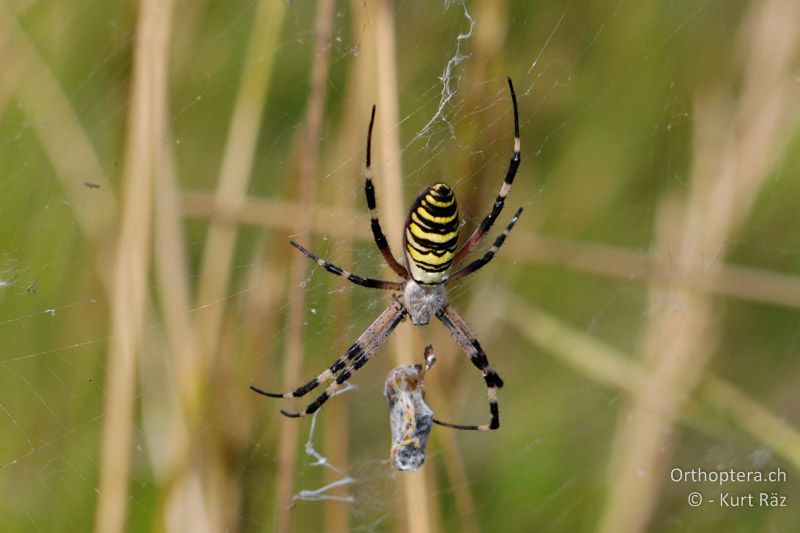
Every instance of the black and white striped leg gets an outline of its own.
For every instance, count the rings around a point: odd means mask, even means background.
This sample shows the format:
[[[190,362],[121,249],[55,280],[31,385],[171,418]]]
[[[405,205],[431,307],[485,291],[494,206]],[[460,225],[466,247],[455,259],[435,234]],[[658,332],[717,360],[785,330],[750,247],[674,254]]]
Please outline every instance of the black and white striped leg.
[[[321,408],[324,403],[334,395],[337,390],[343,387],[350,377],[368,362],[371,356],[382,344],[399,323],[405,319],[407,312],[400,301],[394,300],[391,307],[378,318],[382,320],[381,326],[372,331],[361,352],[347,368],[343,370],[321,395],[320,395],[302,411],[296,412],[280,411],[283,415],[294,418],[312,414]],[[373,326],[378,322],[377,319]],[[389,310],[393,311],[387,314]]]
[[[520,207],[512,218],[510,222],[501,234],[495,240],[491,248],[487,251],[483,257],[470,263],[448,277],[445,281],[454,282],[477,271],[491,261],[504,242],[518,220],[523,209]]]
[[[424,383],[425,376],[437,359],[432,347],[429,343],[424,350],[424,356],[425,364],[419,364],[415,365],[418,370],[420,381]],[[467,430],[481,430],[482,426],[457,424],[446,422],[433,418],[433,422],[442,426],[456,429]],[[483,428],[488,429],[488,424]]]
[[[403,290],[403,284],[398,282],[394,282],[369,278],[364,278],[349,272],[334,264],[320,258],[296,242],[290,240],[290,244],[327,271],[342,277],[353,283],[364,287],[393,290]]]
[[[365,178],[365,192],[367,204],[370,213],[371,223],[371,228],[374,240],[384,259],[390,267],[394,271],[404,279],[408,279],[409,276],[406,268],[398,262],[391,251],[390,247],[386,238],[382,231],[379,220],[371,164],[371,142],[376,108],[373,104],[368,131],[366,153]]]
[[[334,362],[331,366],[307,383],[290,392],[281,393],[269,392],[251,385],[250,389],[257,393],[268,397],[289,399],[301,397],[313,390],[323,383],[332,379],[343,369],[349,361],[356,359],[365,353],[370,347],[375,345],[376,339],[384,339],[405,316],[406,312],[402,303],[395,298],[391,303],[348,349],[345,353]]]
[[[352,376],[352,374],[366,364],[371,354],[369,352],[365,352],[356,358],[354,362],[339,375],[336,380],[329,385],[322,394],[321,394],[310,404],[303,411],[295,412],[291,412],[281,409],[280,413],[287,417],[296,418],[312,414],[319,410],[325,402],[333,396],[337,390],[344,386],[344,382]]]
[[[453,261],[456,263],[477,246],[484,236],[490,229],[501,212],[504,206],[505,200],[510,190],[512,185],[521,161],[521,143],[520,138],[518,109],[516,96],[511,78],[509,76],[508,83],[513,105],[514,123],[514,151],[509,163],[507,173],[498,195],[490,212],[482,221],[463,246],[455,255]]]
[[[470,328],[452,306],[447,305],[436,315],[449,330],[456,341],[469,357],[471,362],[482,372],[487,389],[489,408],[491,418],[488,424],[478,425],[462,425],[446,423],[433,419],[437,424],[458,429],[485,431],[499,429],[499,409],[497,399],[497,389],[503,387],[503,382],[499,375],[491,368],[486,355],[479,342]]]

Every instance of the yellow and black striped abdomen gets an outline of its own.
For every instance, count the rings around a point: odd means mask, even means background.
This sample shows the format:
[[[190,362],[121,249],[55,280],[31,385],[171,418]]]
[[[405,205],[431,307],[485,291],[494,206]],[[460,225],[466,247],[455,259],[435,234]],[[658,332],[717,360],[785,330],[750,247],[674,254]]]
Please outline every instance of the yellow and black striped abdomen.
[[[447,184],[437,183],[424,190],[412,205],[404,232],[404,247],[412,277],[420,283],[433,284],[441,283],[452,263],[456,250],[459,233],[459,220],[457,204],[453,190]]]

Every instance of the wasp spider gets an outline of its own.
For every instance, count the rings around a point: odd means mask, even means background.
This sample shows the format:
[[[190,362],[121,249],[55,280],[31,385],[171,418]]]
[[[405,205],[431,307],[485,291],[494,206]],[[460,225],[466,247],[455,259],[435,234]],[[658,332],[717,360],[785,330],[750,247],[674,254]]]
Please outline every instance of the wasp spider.
[[[475,248],[490,229],[501,212],[521,161],[518,109],[512,81],[508,81],[514,116],[514,149],[505,178],[491,210],[461,248],[457,249],[460,221],[454,192],[447,184],[437,183],[425,189],[412,204],[404,229],[403,242],[405,257],[404,265],[394,257],[379,223],[371,165],[371,143],[375,114],[373,105],[367,136],[365,177],[365,192],[374,240],[387,264],[402,278],[402,282],[387,281],[360,277],[320,258],[296,242],[290,244],[328,271],[361,286],[397,291],[390,304],[344,354],[315,378],[291,392],[273,393],[251,386],[252,391],[274,398],[295,398],[304,396],[324,382],[334,381],[302,412],[281,411],[285,416],[298,417],[315,413],[359,369],[364,366],[400,322],[409,316],[414,325],[425,326],[435,317],[445,325],[470,360],[482,373],[487,388],[491,418],[489,423],[481,425],[459,425],[433,420],[438,424],[459,429],[478,430],[494,430],[500,426],[496,389],[502,387],[503,381],[491,367],[484,351],[472,330],[447,300],[445,287],[475,272],[491,261],[519,218],[523,208],[518,209],[507,226],[484,255],[452,273],[450,268]]]

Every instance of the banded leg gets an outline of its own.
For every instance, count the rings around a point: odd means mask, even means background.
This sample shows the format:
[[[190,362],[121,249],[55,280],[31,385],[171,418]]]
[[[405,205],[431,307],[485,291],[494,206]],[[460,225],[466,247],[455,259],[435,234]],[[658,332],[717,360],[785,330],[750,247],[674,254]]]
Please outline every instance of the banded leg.
[[[296,242],[290,240],[290,244],[327,271],[342,277],[355,284],[369,288],[375,288],[393,290],[403,290],[403,284],[398,282],[394,282],[369,278],[364,278],[349,272],[334,264],[320,258]]]
[[[510,161],[506,176],[491,211],[483,220],[463,246],[456,254],[453,261],[457,262],[464,256],[475,248],[490,229],[504,207],[505,199],[511,188],[519,166],[521,161],[521,148],[518,111],[516,96],[511,78],[509,76],[508,83],[513,105],[514,123],[514,151]]]
[[[285,416],[295,418],[313,414],[340,388],[348,381],[350,377],[368,362],[371,356],[383,343],[399,323],[405,319],[407,312],[405,308],[399,301],[396,300],[392,303],[400,305],[400,310],[394,310],[394,316],[388,315],[381,328],[377,328],[372,334],[361,353],[354,360],[317,398],[302,411],[296,412],[280,411]],[[384,312],[381,317],[387,314]]]
[[[502,245],[518,220],[522,210],[521,206],[512,218],[509,224],[499,236],[495,240],[492,246],[483,257],[470,263],[448,277],[445,281],[453,282],[471,274],[484,266],[492,260],[496,253]]]
[[[489,424],[477,425],[464,425],[452,424],[433,419],[437,424],[458,429],[483,431],[499,429],[499,409],[497,401],[497,388],[503,387],[503,382],[499,375],[491,368],[486,355],[471,329],[452,306],[448,305],[436,315],[450,331],[454,338],[468,356],[473,364],[482,372],[487,389],[487,393],[491,418]]]
[[[395,272],[404,279],[408,279],[409,275],[405,267],[397,261],[392,253],[387,240],[381,229],[377,209],[374,184],[373,183],[373,174],[371,166],[371,141],[376,109],[373,104],[368,131],[366,154],[365,177],[365,192],[367,204],[370,213],[371,223],[371,228],[374,240],[384,259],[390,267]]]
[[[419,377],[421,383],[424,383],[424,379],[426,374],[437,360],[431,344],[426,346],[424,353],[425,364],[423,365],[419,364],[415,365],[418,369]],[[480,430],[482,426],[457,424],[443,421],[433,418],[433,422],[439,425],[446,427],[463,430]],[[489,429],[488,424],[484,429]]]
[[[250,389],[257,393],[268,397],[285,399],[301,397],[317,387],[322,383],[331,379],[346,366],[348,362],[361,356],[370,348],[378,339],[380,344],[406,315],[405,309],[402,303],[395,298],[391,303],[348,349],[344,354],[340,357],[327,369],[307,383],[290,392],[282,393],[276,393],[265,391],[252,385]]]

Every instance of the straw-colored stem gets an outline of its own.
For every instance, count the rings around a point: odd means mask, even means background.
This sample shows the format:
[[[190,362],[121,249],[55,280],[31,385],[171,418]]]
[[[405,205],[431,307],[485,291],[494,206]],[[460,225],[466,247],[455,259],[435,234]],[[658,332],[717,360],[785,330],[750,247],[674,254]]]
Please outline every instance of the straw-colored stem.
[[[175,157],[169,125],[168,79],[157,79],[155,83],[153,111],[153,126],[155,194],[154,229],[155,274],[164,326],[165,342],[163,353],[167,355],[173,371],[166,374],[174,379],[165,382],[159,379],[158,384],[165,384],[167,397],[179,400],[178,406],[165,410],[163,405],[148,409],[148,401],[142,404],[143,419],[168,416],[170,420],[158,428],[170,427],[170,446],[151,446],[151,454],[158,455],[167,468],[162,474],[163,485],[160,509],[164,513],[156,518],[156,526],[169,532],[181,528],[198,532],[210,529],[223,513],[219,509],[222,502],[198,490],[203,480],[203,455],[195,449],[201,443],[192,438],[200,421],[201,373],[196,361],[197,348],[191,318],[191,295],[185,237],[180,214],[180,194]],[[143,376],[143,386],[149,385]]]
[[[373,75],[374,51],[373,46],[362,46],[360,52],[353,60],[348,76],[344,124],[340,130],[334,154],[352,155],[352,161],[344,167],[344,172],[353,178],[342,183],[333,179],[333,201],[338,208],[355,213],[355,204],[365,205],[363,196],[352,191],[362,191],[364,183],[364,144],[366,136],[367,113],[373,100],[371,89]],[[349,426],[349,395],[343,395],[335,401],[326,406],[326,414],[322,419],[325,456],[341,471],[348,472]],[[326,530],[333,532],[350,531],[350,506],[340,501],[329,500],[325,502],[324,521]],[[351,0],[351,9],[353,13],[351,27],[357,41],[363,41],[368,19],[360,0]],[[351,291],[337,292],[331,294],[330,305],[332,316],[347,317],[351,315]],[[351,265],[354,257],[354,235],[350,234],[337,241],[337,246],[340,251],[337,256],[344,265]],[[347,321],[336,321],[330,329],[331,345],[339,345],[343,334],[348,331]],[[341,478],[341,473],[326,468],[325,483],[332,483]],[[348,226],[360,225],[366,229],[366,214],[362,212],[364,216],[352,219]],[[341,497],[349,495],[350,486],[343,486],[338,493]],[[351,183],[356,187],[341,186]]]
[[[731,115],[722,93],[698,99],[695,106],[692,181],[685,207],[679,209],[665,208],[662,212],[680,211],[679,216],[662,216],[656,248],[673,258],[673,267],[687,277],[714,276],[719,270],[726,243],[743,223],[771,169],[785,148],[798,111],[795,74],[792,70],[800,41],[800,27],[784,25],[786,20],[797,20],[800,10],[794,0],[766,0],[754,5],[741,35],[742,48],[746,56],[742,93]],[[651,314],[642,344],[647,372],[643,385],[621,415],[611,467],[610,494],[600,526],[600,531],[641,531],[646,528],[656,506],[675,432],[671,430],[691,391],[703,375],[716,346],[718,316],[710,295],[686,289],[653,284],[650,289],[652,301],[669,302]]]
[[[269,82],[275,55],[275,49],[285,9],[285,3],[281,0],[260,0],[256,8],[240,85],[229,129],[215,196],[220,209],[224,212],[238,209],[244,199],[252,168],[254,153],[262,118],[262,113],[269,89]],[[207,241],[203,253],[196,303],[198,310],[196,317],[199,338],[198,346],[204,350],[200,362],[208,367],[217,346],[224,307],[222,303],[228,286],[237,230],[236,226],[222,221],[213,220],[209,228]]]
[[[787,459],[800,474],[800,429],[793,427],[782,418],[774,415],[761,403],[750,397],[736,387],[722,379],[714,376],[707,376],[699,387],[698,396],[706,401],[725,414],[740,427],[777,454]]]
[[[647,373],[642,363],[577,328],[564,323],[556,318],[512,295],[494,291],[483,294],[485,304],[504,311],[502,317],[528,341],[541,347],[576,372],[597,383],[622,390],[633,397],[647,385]],[[690,416],[707,404],[717,413],[724,413],[729,419],[754,438],[786,459],[800,474],[800,432],[733,385],[716,376],[706,375],[694,393],[684,390],[678,394],[692,394],[693,399],[689,401],[681,416]],[[703,425],[695,424],[691,418],[684,418],[695,427],[704,430]]]
[[[249,380],[274,377],[276,363],[271,356],[277,351],[267,347],[274,347],[282,326],[278,318],[286,305],[287,287],[275,280],[285,280],[285,266],[291,250],[282,234],[265,235],[252,252],[242,286],[248,287],[243,296],[243,303],[235,317],[249,326],[241,328],[242,322],[236,323],[242,334],[235,344],[236,355],[233,359],[238,367],[230,374],[231,382],[236,386]],[[251,431],[241,431],[241,444],[246,445],[257,442],[259,447],[273,456],[279,420],[275,417],[274,403],[253,395],[250,390],[239,390],[245,401],[238,405],[241,412],[236,424]],[[274,518],[274,507],[266,505],[255,505],[246,518],[251,523],[270,523]],[[273,492],[265,487],[265,491],[259,491],[257,497],[258,502],[272,502]],[[230,510],[235,513],[239,523],[231,529],[240,529],[244,522],[240,506]],[[236,488],[242,492],[243,499],[249,499],[244,482]],[[265,424],[258,423],[265,413],[268,417]],[[287,291],[292,298],[296,291]]]
[[[492,66],[502,61],[502,49],[507,31],[508,7],[507,0],[484,0],[471,5],[470,10],[474,10],[474,43],[470,42],[469,60],[465,62],[465,75],[458,88],[463,95],[467,109],[476,109],[481,107],[486,97],[487,84],[482,82],[492,77]],[[471,482],[458,445],[459,432],[451,431],[437,432],[439,443],[442,449],[442,459],[459,520],[459,530],[465,533],[473,533],[479,530]],[[502,122],[485,111],[474,114],[459,134],[458,149],[450,151],[455,155],[453,180],[467,175],[470,179],[479,177],[484,152],[481,148],[487,139],[498,138]],[[486,207],[485,187],[474,186],[466,196],[460,196],[459,210],[472,214],[471,219],[478,221]],[[443,410],[439,417],[453,421],[452,412],[446,406],[453,403],[453,390],[439,385],[443,380],[436,380],[425,389],[439,400],[432,404]],[[474,384],[473,368],[463,369],[464,358],[458,354],[453,358],[446,358],[451,364],[443,365],[441,376],[448,381],[452,379],[455,369],[459,367],[468,384]],[[434,346],[453,346],[452,340],[444,331],[438,330],[437,341],[444,341]],[[469,307],[473,307],[479,299],[478,291],[471,291]],[[499,176],[489,173],[484,183],[496,184]],[[490,283],[488,277],[476,283]],[[486,338],[481,335],[484,346]]]
[[[281,0],[260,0],[256,7],[247,48],[242,75],[227,136],[215,197],[223,211],[236,209],[244,199],[252,168],[254,154],[262,119],[262,112],[270,88],[269,83],[275,56],[275,50],[285,10],[285,3]],[[210,371],[218,348],[224,309],[225,296],[229,283],[237,226],[212,220],[203,252],[196,301],[195,330],[197,351],[194,357],[193,376],[185,376],[184,392],[189,394],[189,400],[194,402],[191,396],[210,381]],[[210,452],[203,467],[206,473],[204,484],[205,496],[209,502],[220,502],[228,490],[223,465],[216,453]],[[218,512],[210,516],[213,526],[221,529],[224,519],[221,504],[214,507]],[[209,442],[212,451],[215,443]]]
[[[304,216],[300,221],[296,236],[298,242],[307,243],[311,239],[314,214],[313,207],[316,190],[316,182],[320,156],[320,139],[329,68],[335,6],[335,0],[319,0],[316,13],[314,55],[311,68],[310,89],[304,134],[301,138],[303,156],[300,161],[299,170],[300,203]],[[277,501],[276,516],[278,533],[291,531],[291,509],[297,448],[298,420],[282,419],[278,448],[278,465],[276,485]],[[305,311],[305,291],[301,290],[290,299],[288,307],[286,352],[283,376],[284,386],[291,386],[300,382],[303,351],[303,327]],[[309,261],[301,254],[297,253],[292,256],[289,287],[299,287],[308,273]]]
[[[374,40],[377,57],[377,71],[378,95],[376,124],[377,138],[375,158],[381,179],[377,179],[376,186],[383,199],[396,199],[392,201],[383,201],[380,206],[389,242],[394,244],[394,250],[403,253],[398,246],[401,241],[405,214],[401,209],[405,202],[397,201],[403,198],[401,154],[399,132],[399,117],[395,25],[392,0],[380,0],[374,4]],[[405,496],[405,506],[402,515],[407,523],[406,529],[414,533],[425,533],[437,530],[432,519],[431,501],[428,495],[431,491],[425,469],[412,473],[407,473],[400,478]],[[406,365],[416,362],[420,356],[414,352],[411,334],[408,329],[399,328],[394,337],[393,347],[395,362]]]
[[[395,253],[401,254],[402,229],[406,213],[403,211],[404,199],[401,151],[396,55],[396,43],[394,23],[393,4],[392,0],[380,0],[375,4],[374,23],[374,43],[376,55],[377,86],[376,141],[373,145],[374,166],[378,169],[376,183],[380,213],[385,222],[387,238]],[[410,365],[418,359],[410,350],[400,349],[396,355],[397,362]],[[396,338],[409,338],[404,335],[400,335]]]
[[[437,436],[442,450],[442,459],[453,495],[456,510],[459,517],[459,531],[466,533],[476,533],[480,531],[476,513],[475,503],[471,488],[470,478],[457,442],[457,433],[453,431],[440,431]],[[443,405],[440,401],[437,405]],[[451,417],[444,420],[452,420]]]
[[[704,272],[689,276],[670,268],[670,260],[663,261],[649,252],[643,252],[605,244],[579,242],[515,232],[513,238],[507,241],[497,261],[511,260],[528,264],[558,266],[592,274],[627,280],[671,284],[745,300],[800,309],[800,280],[796,276],[766,271],[750,267],[720,264],[714,272]],[[298,203],[278,199],[252,198],[244,201],[238,210],[222,215],[211,193],[192,191],[183,193],[182,200],[183,209],[186,217],[228,220],[237,224],[258,226],[273,230],[292,231],[300,212]],[[368,216],[362,211],[353,211],[338,207],[319,205],[314,210],[321,215],[313,227],[313,233],[342,239],[353,238],[363,241],[370,241],[372,237],[367,224],[350,224],[353,219],[364,219]]]
[[[178,388],[186,418],[190,419],[198,415],[199,389],[197,370],[194,359],[197,352],[193,328],[190,319],[191,305],[185,237],[180,216],[180,192],[178,186],[174,156],[167,138],[169,134],[167,122],[168,112],[166,102],[162,100],[158,114],[158,136],[154,139],[156,143],[156,167],[154,227],[155,247],[155,272],[161,297],[160,301],[164,318],[164,326],[175,369]]]
[[[800,280],[794,276],[747,267],[720,264],[715,271],[704,271],[690,275],[670,267],[671,258],[658,258],[650,252],[644,252],[603,244],[575,242],[529,234],[515,234],[503,249],[504,256],[530,263],[565,267],[597,275],[613,277],[630,281],[641,281],[664,284],[668,283],[706,292],[769,304],[800,309]]]
[[[98,497],[95,519],[95,531],[104,532],[124,531],[127,515],[130,451],[132,444],[137,358],[142,347],[149,257],[152,198],[152,181],[155,168],[154,133],[154,100],[159,89],[157,84],[166,80],[172,3],[153,0],[144,0],[140,3],[134,54],[134,67],[123,174],[124,200],[113,268],[111,310],[112,331],[106,379]]]

